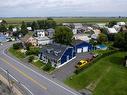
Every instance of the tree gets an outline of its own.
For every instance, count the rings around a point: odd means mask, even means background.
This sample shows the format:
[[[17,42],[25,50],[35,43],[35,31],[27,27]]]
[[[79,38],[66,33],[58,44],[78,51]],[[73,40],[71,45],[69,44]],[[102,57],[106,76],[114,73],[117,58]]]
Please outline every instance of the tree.
[[[72,43],[72,40],[73,34],[71,30],[71,29],[68,28],[63,26],[58,26],[57,28],[56,26],[54,37],[53,38],[55,42],[62,44],[68,45]]]
[[[13,31],[14,26],[13,25],[9,25],[8,29],[9,31]]]
[[[53,20],[48,20],[45,22],[47,22],[47,26],[48,30],[50,28],[55,28],[56,26],[56,22]]]
[[[117,21],[110,21],[108,25],[109,28],[110,26],[110,28],[117,24]]]
[[[13,44],[13,49],[17,50],[22,48],[22,46],[23,48],[22,43],[17,43]]]
[[[2,20],[1,25],[5,25],[6,27],[7,23],[5,20],[4,20]]]
[[[31,27],[33,31],[37,29],[38,29],[38,25],[37,22],[33,21],[31,25]]]
[[[43,68],[44,71],[50,71],[50,70],[52,67],[50,60],[48,60],[48,62]]]
[[[34,56],[33,55],[29,56],[28,61],[28,62],[32,62],[34,60]]]
[[[1,24],[0,27],[0,32],[4,32],[2,33],[7,32],[7,29],[5,25]]]
[[[47,20],[53,20],[53,18],[49,17],[48,16]]]
[[[98,44],[99,42],[100,44],[108,41],[108,39],[107,35],[106,35],[102,33],[100,34],[99,35],[99,36],[97,40],[98,40]]]
[[[28,33],[27,27],[24,21],[23,20],[21,27],[21,32],[24,36],[25,35]]]
[[[114,44],[114,46],[122,50],[127,50],[127,32],[118,32],[120,33],[116,34]]]

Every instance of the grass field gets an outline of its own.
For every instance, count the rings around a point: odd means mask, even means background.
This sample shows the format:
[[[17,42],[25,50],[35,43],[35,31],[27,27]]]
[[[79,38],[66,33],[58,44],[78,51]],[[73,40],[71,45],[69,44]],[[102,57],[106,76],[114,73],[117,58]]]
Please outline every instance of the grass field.
[[[109,56],[103,58],[96,63],[94,64],[90,67],[85,70],[81,73],[77,75],[73,75],[71,80],[69,77],[66,81],[65,79],[65,83],[71,87],[76,89],[79,90],[86,88],[92,91],[93,91],[93,95],[127,95],[127,68],[123,67],[122,63],[124,59],[126,52],[119,52]]]
[[[10,47],[8,51],[13,55],[20,59],[22,59],[26,57],[25,54],[24,54],[17,50],[14,50],[11,46],[11,49]]]
[[[101,18],[97,17],[89,17],[77,18],[79,17],[75,18],[70,18],[72,17],[68,18],[70,17],[66,18],[54,18],[54,20],[58,23],[68,22],[75,23],[73,22],[78,23],[106,23],[110,21],[123,21],[127,22],[127,18],[113,18],[99,17]],[[47,19],[45,18],[40,18],[42,17],[38,18],[34,17],[32,18],[2,18],[5,20],[9,23],[12,24],[19,24],[23,21],[28,22],[30,22],[38,20]]]

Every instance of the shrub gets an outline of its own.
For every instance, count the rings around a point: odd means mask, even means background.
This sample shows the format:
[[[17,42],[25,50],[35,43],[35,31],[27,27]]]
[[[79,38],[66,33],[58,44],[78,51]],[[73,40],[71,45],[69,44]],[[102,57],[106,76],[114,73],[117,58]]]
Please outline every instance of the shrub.
[[[50,60],[43,68],[44,71],[50,71],[52,67]]]
[[[40,48],[29,48],[31,49],[27,50],[26,55],[36,55],[37,56],[38,55],[40,50],[38,49]]]
[[[33,56],[29,56],[28,61],[28,62],[32,62],[34,60],[34,56],[32,55]]]
[[[13,49],[16,49],[17,50],[22,48],[22,46],[23,48],[22,43],[16,43],[14,44],[13,45]]]

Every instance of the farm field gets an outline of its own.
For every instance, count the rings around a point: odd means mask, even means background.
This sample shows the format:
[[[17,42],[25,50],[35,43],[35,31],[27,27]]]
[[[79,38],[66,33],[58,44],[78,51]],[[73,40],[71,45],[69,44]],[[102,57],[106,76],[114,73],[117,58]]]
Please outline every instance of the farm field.
[[[83,18],[76,17],[78,18],[74,17],[76,18],[66,17],[68,18],[54,18],[54,20],[58,23],[62,23],[66,22],[70,23],[68,22],[73,23],[106,23],[110,21],[115,21],[113,20],[118,21],[123,21],[127,22],[127,18],[113,18],[99,17],[81,17]],[[26,18],[1,18],[7,21],[7,23],[12,24],[19,24],[23,21],[28,22],[30,22],[38,20],[46,19],[47,18],[37,17],[33,17],[29,18],[30,17]]]
[[[93,93],[93,95],[127,95],[127,77],[127,69],[122,65],[126,52],[118,52],[114,54],[101,59],[96,63],[92,65],[81,73],[77,75],[73,75],[70,80],[70,78],[69,78],[66,80],[65,81],[66,84],[73,88],[77,90],[86,89],[88,89],[92,91]]]

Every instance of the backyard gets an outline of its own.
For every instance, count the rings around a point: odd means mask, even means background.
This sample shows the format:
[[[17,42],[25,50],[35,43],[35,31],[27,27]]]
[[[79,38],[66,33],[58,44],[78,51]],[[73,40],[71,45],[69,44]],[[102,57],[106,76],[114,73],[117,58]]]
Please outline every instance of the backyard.
[[[118,52],[116,53],[101,59],[97,62],[77,75],[73,75],[73,76],[65,80],[65,83],[71,87],[77,90],[86,89],[91,90],[93,93],[93,95],[127,95],[127,86],[124,84],[127,84],[127,69],[122,65],[126,52]]]

